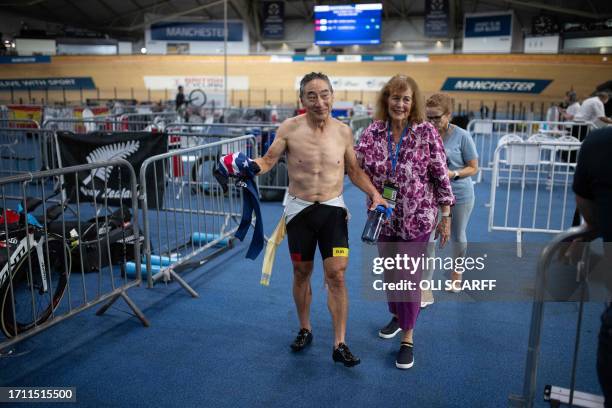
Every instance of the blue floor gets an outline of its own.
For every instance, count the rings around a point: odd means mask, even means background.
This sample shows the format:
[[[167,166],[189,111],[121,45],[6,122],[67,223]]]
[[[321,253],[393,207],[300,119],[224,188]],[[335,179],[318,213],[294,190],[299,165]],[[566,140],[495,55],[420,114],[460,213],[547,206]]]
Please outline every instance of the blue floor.
[[[286,242],[279,248],[270,287],[259,285],[261,262],[245,260],[246,244],[242,244],[196,271],[186,273],[185,278],[201,295],[193,299],[175,283],[158,285],[153,289],[135,288],[128,292],[152,323],[144,329],[121,300],[101,318],[89,310],[15,346],[12,356],[0,358],[0,386],[76,386],[78,407],[148,407],[301,406],[480,407],[506,407],[509,394],[521,392],[531,311],[531,302],[460,302],[440,293],[435,304],[421,312],[415,333],[415,367],[405,372],[393,367],[399,339],[381,340],[375,333],[389,318],[385,303],[366,300],[361,293],[361,269],[362,245],[359,239],[365,220],[363,193],[348,184],[344,195],[353,216],[349,224],[351,261],[346,275],[350,301],[347,341],[353,351],[362,358],[362,364],[349,370],[331,361],[333,338],[320,261],[313,276],[313,302],[311,310],[314,338],[311,348],[300,354],[291,354],[288,347],[298,328],[291,292],[291,268]],[[546,303],[536,401],[536,406],[548,406],[541,399],[545,383],[568,387],[578,305],[571,303]],[[516,259],[515,233],[487,232],[489,184],[477,184],[477,202],[467,231],[470,242],[497,243],[512,248],[489,265],[498,273],[535,272],[535,244],[548,241],[550,234],[526,234],[525,258]],[[577,382],[578,390],[600,394],[595,371],[596,337],[603,303],[588,303],[585,308]],[[283,207],[278,203],[265,203],[263,215],[267,235],[271,233]]]

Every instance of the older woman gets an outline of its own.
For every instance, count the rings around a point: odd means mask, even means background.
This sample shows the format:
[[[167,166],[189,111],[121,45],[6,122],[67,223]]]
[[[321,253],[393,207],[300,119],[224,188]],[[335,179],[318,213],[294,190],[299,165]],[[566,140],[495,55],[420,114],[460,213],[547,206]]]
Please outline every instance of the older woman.
[[[447,159],[448,169],[448,174],[456,201],[452,211],[451,234],[451,243],[454,257],[465,257],[467,246],[466,228],[474,205],[475,196],[471,176],[478,173],[478,157],[475,145],[469,133],[465,130],[450,123],[452,112],[452,98],[446,94],[439,93],[431,96],[426,103],[426,111],[428,120],[435,127],[442,139]],[[450,288],[452,292],[459,292],[460,284],[462,277],[461,273],[454,271],[450,274],[454,285]]]
[[[443,246],[450,233],[450,206],[455,202],[451,190],[443,144],[435,128],[425,120],[423,99],[416,83],[412,78],[402,75],[396,75],[385,84],[378,97],[374,121],[363,133],[355,149],[361,166],[374,184],[395,209],[391,217],[383,228],[378,243],[379,256],[394,257],[399,253],[415,257],[423,256],[431,232],[436,228]],[[393,319],[378,332],[381,338],[391,338],[403,330],[401,345],[396,360],[396,367],[404,370],[413,366],[413,333],[420,306],[420,291],[416,288],[406,299],[406,294],[387,292],[388,305]],[[419,267],[416,271],[385,271],[385,281],[404,279],[419,283],[421,272]],[[439,207],[442,215],[437,223]]]

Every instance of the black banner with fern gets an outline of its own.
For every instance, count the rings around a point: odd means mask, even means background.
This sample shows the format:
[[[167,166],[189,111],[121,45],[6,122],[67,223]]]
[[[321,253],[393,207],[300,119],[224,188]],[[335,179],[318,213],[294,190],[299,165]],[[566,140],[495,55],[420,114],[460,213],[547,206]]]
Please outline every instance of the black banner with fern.
[[[62,167],[67,167],[81,164],[106,162],[117,159],[125,159],[131,164],[135,171],[138,184],[140,181],[140,168],[145,159],[168,151],[168,139],[166,133],[136,132],[93,132],[85,134],[75,134],[71,132],[58,132],[57,137]],[[110,206],[117,206],[121,203],[131,203],[132,196],[129,175],[125,170],[118,166],[107,166],[92,171],[79,173],[77,179],[73,176],[66,176],[64,181],[65,187],[72,201],[76,200],[77,191],[81,201],[95,201],[102,202],[107,199]],[[155,166],[155,170],[147,170],[146,188],[147,194],[147,201],[149,208],[162,208],[163,202],[165,180],[162,166]],[[137,190],[143,191],[140,185]]]

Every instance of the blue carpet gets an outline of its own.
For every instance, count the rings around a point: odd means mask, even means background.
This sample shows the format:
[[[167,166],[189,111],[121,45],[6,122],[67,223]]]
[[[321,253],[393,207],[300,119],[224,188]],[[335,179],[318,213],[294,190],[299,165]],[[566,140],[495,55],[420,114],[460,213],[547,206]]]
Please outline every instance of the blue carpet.
[[[286,242],[279,249],[270,287],[259,286],[261,258],[255,262],[244,259],[247,245],[243,243],[199,269],[184,276],[201,296],[192,299],[175,283],[158,285],[153,289],[136,288],[128,292],[151,321],[151,328],[143,328],[121,300],[101,318],[88,311],[17,345],[13,357],[0,358],[0,386],[76,386],[78,407],[142,407],[307,406],[488,407],[506,406],[508,394],[521,392],[531,311],[530,302],[460,302],[439,300],[420,314],[415,334],[415,366],[406,372],[395,369],[394,361],[399,339],[380,340],[375,333],[389,318],[385,303],[366,300],[361,294],[360,262],[363,250],[359,239],[365,220],[364,194],[348,185],[344,194],[352,215],[350,226],[351,261],[346,275],[350,302],[347,341],[353,351],[362,358],[362,365],[349,370],[331,361],[333,337],[320,263],[317,258],[313,281],[313,303],[311,309],[314,338],[311,348],[300,354],[291,354],[288,347],[298,328],[291,292],[291,267]],[[537,406],[546,406],[541,397],[545,383],[568,387],[577,313],[575,303],[546,303],[537,392]],[[588,303],[585,308],[577,389],[600,394],[595,371],[596,337],[602,304]],[[488,183],[477,185],[477,202],[468,230],[469,241],[513,244],[515,233],[487,232]],[[263,211],[266,233],[271,234],[282,209],[279,203],[265,203]],[[509,250],[506,257],[490,265],[503,272],[514,273],[516,254]],[[544,234],[526,234],[527,245],[545,242],[552,236]],[[525,262],[535,266],[535,255],[527,251]]]

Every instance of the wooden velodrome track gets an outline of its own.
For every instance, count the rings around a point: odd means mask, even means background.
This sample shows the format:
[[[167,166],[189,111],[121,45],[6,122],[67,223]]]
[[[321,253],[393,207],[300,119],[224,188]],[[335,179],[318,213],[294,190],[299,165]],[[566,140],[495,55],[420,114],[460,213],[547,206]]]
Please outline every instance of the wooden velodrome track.
[[[228,76],[248,76],[250,91],[235,91],[232,96],[236,103],[249,101],[251,106],[260,106],[267,100],[277,104],[281,102],[288,104],[295,103],[294,79],[312,71],[321,71],[331,76],[388,76],[398,73],[414,76],[426,95],[438,91],[447,77],[552,79],[552,83],[539,95],[478,93],[454,93],[457,100],[496,101],[500,104],[520,100],[524,102],[545,103],[560,101],[567,90],[573,88],[581,99],[587,96],[600,84],[612,79],[612,58],[600,55],[466,55],[431,55],[428,62],[360,62],[356,63],[314,62],[270,63],[270,56],[228,56]],[[99,96],[104,98],[119,97],[133,97],[138,100],[170,98],[174,97],[174,90],[147,92],[143,77],[147,75],[196,76],[222,76],[224,71],[223,56],[149,55],[129,55],[125,56],[62,56],[52,57],[52,62],[47,64],[0,65],[0,78],[92,77],[99,90]],[[339,93],[335,99],[351,101],[362,98],[365,103],[373,101],[376,94],[372,92],[364,93],[348,91]],[[48,100],[59,99],[59,90],[48,93]],[[85,97],[93,97],[93,91],[87,91]]]

